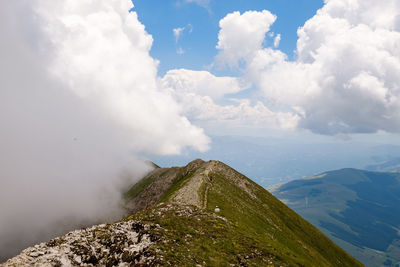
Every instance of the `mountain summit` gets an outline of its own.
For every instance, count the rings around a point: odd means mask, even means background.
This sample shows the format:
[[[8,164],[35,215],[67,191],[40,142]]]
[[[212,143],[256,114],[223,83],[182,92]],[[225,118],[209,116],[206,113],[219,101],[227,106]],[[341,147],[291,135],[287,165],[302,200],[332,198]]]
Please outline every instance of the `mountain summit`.
[[[218,161],[205,162],[198,159],[184,167],[156,168],[127,191],[125,195],[127,210],[133,214],[118,222],[75,231],[23,251],[20,255],[6,262],[3,266],[11,266],[25,264],[31,265],[35,264],[53,266],[79,265],[84,266],[100,265],[113,266],[130,266],[135,264],[145,266],[217,266],[360,266],[362,265],[331,241],[314,227],[257,184],[223,163]]]

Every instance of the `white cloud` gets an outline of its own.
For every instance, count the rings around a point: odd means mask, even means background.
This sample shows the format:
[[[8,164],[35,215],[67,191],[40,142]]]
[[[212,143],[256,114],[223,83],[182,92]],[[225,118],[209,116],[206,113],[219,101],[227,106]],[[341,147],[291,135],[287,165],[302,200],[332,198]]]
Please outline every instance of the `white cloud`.
[[[185,29],[185,27],[177,27],[179,28],[174,28],[173,30],[173,34],[175,38],[176,43],[178,43],[180,37],[182,33]]]
[[[218,122],[221,127],[233,128],[238,127],[252,127],[276,129],[283,129],[292,130],[296,128],[300,118],[298,115],[286,112],[275,112],[271,110],[259,101],[253,103],[248,99],[231,99],[232,104],[221,105],[217,104],[213,99],[208,96],[203,96],[192,93],[180,94],[175,93],[176,100],[181,103],[184,108],[185,115],[194,121]]]
[[[235,127],[239,126],[248,127],[278,128],[291,129],[295,128],[299,120],[299,116],[290,113],[282,112],[274,112],[267,108],[264,104],[259,101],[253,103],[248,99],[238,99],[232,98],[228,100],[233,104],[216,104],[217,101],[225,99],[227,95],[237,93],[248,88],[248,85],[236,78],[230,77],[217,77],[206,71],[194,71],[182,69],[168,71],[162,80],[163,86],[170,89],[171,94],[177,102],[181,104],[185,115],[194,121],[218,122],[223,127]]]
[[[124,178],[131,177],[130,183],[150,169],[143,163],[132,155],[139,153],[172,154],[178,153],[186,147],[202,150],[206,149],[209,141],[201,129],[193,126],[183,114],[180,106],[161,85],[157,76],[157,62],[149,54],[153,39],[138,20],[135,12],[128,12],[132,5],[131,1],[109,0],[92,1],[88,0],[74,1],[20,0],[22,1],[0,2],[0,33],[2,37],[0,44],[0,79],[2,83],[0,90],[0,122],[2,129],[0,141],[0,245],[1,257],[39,239],[43,241],[53,235],[74,227],[71,221],[78,224],[104,218],[118,211],[121,187],[128,185],[120,177],[121,172],[128,173]]]
[[[275,48],[279,47],[279,46],[281,39],[281,34],[277,34],[274,40],[274,46]]]
[[[152,44],[152,37],[146,33],[144,26],[138,21],[136,12],[127,12],[131,7],[131,1],[109,1],[94,2],[90,1],[80,1],[79,5],[72,1],[64,1],[63,4],[41,1],[36,9],[48,26],[43,33],[50,39],[54,55],[48,69],[61,81],[69,86],[72,91],[112,118],[117,127],[122,129],[125,137],[136,151],[152,153],[179,153],[183,147],[190,146],[196,149],[204,150],[207,146],[207,139],[201,130],[191,125],[188,120],[179,114],[179,108],[169,96],[157,85],[157,62],[148,54]],[[199,142],[193,144],[193,134]]]
[[[276,16],[266,10],[261,11],[263,12],[249,11],[242,14],[235,12],[229,14],[222,19],[219,23],[221,29],[218,35],[218,43],[216,48],[220,51],[217,57],[217,61],[221,64],[226,64],[232,67],[238,66],[240,61],[252,56],[254,52],[255,52],[262,48],[262,44],[269,29],[276,19]]]
[[[184,32],[186,30],[190,32],[188,33],[192,33],[193,29],[193,26],[190,24],[186,25],[188,26],[175,28],[173,30],[173,34],[175,38],[176,44],[178,45],[179,40]],[[185,53],[184,49],[182,47],[178,47],[176,50],[177,54],[181,55]]]
[[[194,71],[182,69],[168,71],[162,80],[163,86],[170,88],[171,95],[181,106],[185,115],[193,121],[217,122],[226,127],[234,127],[238,126],[245,127],[278,128],[295,129],[300,119],[299,115],[285,111],[273,111],[261,102],[243,98],[233,98],[227,99],[227,94],[234,94],[249,88],[250,84],[245,79],[230,77],[217,77],[206,71]],[[217,47],[219,51],[217,58],[219,64],[226,64],[233,67],[240,65],[241,61],[254,56],[263,46],[264,40],[271,24],[275,21],[276,16],[265,10],[261,12],[250,11],[243,14],[236,12],[229,14],[220,21],[221,30],[219,34],[219,41]]]
[[[195,71],[183,69],[175,69],[167,72],[163,78],[163,86],[167,88],[173,88],[176,93],[183,94],[187,94],[194,93],[203,96],[209,96],[213,99],[219,99],[228,94],[236,93],[242,90],[246,89],[246,87],[239,79],[231,77],[217,77],[206,71]]]
[[[400,49],[400,35],[399,28],[400,2],[393,0],[383,2],[354,0],[328,0],[323,8],[301,28],[298,30],[297,61],[288,61],[286,55],[278,50],[263,47],[263,39],[273,20],[264,19],[264,24],[254,22],[255,18],[263,17],[263,11],[246,17],[237,13],[228,14],[220,23],[221,27],[218,46],[220,50],[217,60],[223,60],[231,65],[242,66],[246,79],[260,89],[267,105],[281,106],[282,110],[291,110],[300,116],[299,126],[320,134],[330,134],[369,133],[381,130],[392,132],[400,132]],[[260,25],[260,27],[253,26],[252,31],[248,25]],[[242,40],[238,36],[245,36]],[[238,65],[241,59],[243,64]]]

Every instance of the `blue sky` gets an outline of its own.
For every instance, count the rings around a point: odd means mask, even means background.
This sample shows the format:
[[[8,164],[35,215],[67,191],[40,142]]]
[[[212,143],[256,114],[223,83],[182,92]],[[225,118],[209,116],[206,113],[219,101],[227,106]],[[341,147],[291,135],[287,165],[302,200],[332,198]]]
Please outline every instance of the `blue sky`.
[[[189,3],[182,0],[171,1],[159,0],[135,0],[134,4],[140,21],[145,25],[146,31],[152,35],[154,40],[153,46],[150,52],[152,56],[160,61],[159,74],[164,75],[166,71],[176,68],[184,68],[196,70],[202,70],[211,64],[217,52],[215,48],[218,40],[219,21],[229,13],[236,11],[243,12],[251,10],[261,11],[266,9],[277,16],[277,20],[272,26],[271,31],[282,36],[279,48],[293,59],[297,38],[297,30],[323,6],[323,0],[253,0],[249,1],[243,0],[234,1],[224,0],[213,0],[206,6],[202,6],[195,3]],[[177,45],[173,32],[173,28],[186,27]],[[180,46],[184,50],[184,54],[177,54],[177,50]],[[273,39],[267,38],[267,45],[272,45]]]

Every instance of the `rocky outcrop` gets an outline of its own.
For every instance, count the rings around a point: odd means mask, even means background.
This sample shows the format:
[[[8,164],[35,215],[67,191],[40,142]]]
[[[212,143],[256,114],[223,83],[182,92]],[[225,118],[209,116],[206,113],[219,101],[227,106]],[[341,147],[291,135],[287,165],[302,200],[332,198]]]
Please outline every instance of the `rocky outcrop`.
[[[147,250],[156,238],[147,231],[152,227],[158,227],[144,224],[134,221],[127,221],[110,224],[103,224],[84,229],[72,231],[65,235],[54,239],[46,243],[42,243],[26,249],[17,256],[0,265],[1,267],[12,266],[114,266],[151,265],[154,261],[154,257],[151,252]]]

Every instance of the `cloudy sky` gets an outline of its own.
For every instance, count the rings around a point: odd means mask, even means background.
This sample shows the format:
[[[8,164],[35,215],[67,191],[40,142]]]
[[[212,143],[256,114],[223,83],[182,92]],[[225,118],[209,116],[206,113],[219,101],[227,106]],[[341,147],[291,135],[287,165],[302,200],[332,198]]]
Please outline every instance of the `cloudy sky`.
[[[244,126],[243,132],[250,132],[255,128],[276,129],[288,131],[304,131],[326,136],[345,136],[349,139],[354,134],[398,133],[400,129],[399,95],[400,85],[400,10],[398,1],[390,0],[384,2],[348,0],[303,1],[151,1],[137,0],[133,9],[155,41],[149,55],[159,60],[158,73],[163,85],[183,108],[183,114],[193,123],[206,129],[212,125],[220,125],[220,131]],[[218,133],[218,128],[213,127],[213,133]]]
[[[0,2],[0,129],[0,251],[21,241],[14,239],[18,232],[25,241],[32,228],[38,233],[68,216],[77,220],[104,216],[104,206],[117,207],[120,190],[150,169],[137,155],[176,155],[187,149],[203,152],[213,147],[210,136],[227,134],[269,136],[272,132],[282,136],[289,133],[300,140],[305,133],[310,136],[345,140],[367,136],[378,138],[385,136],[398,141],[400,126],[400,2],[396,0],[269,0],[133,0],[18,0]],[[27,226],[21,218],[33,218]],[[99,195],[109,197],[98,200]]]

